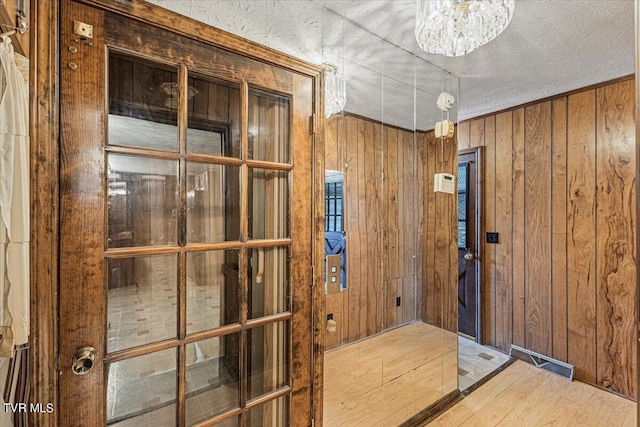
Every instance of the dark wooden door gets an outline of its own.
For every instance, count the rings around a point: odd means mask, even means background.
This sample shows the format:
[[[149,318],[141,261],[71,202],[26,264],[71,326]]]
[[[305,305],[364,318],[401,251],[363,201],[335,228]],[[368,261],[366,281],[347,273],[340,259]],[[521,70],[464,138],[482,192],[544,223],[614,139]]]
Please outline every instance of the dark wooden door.
[[[476,238],[477,232],[476,226],[477,172],[477,152],[472,152],[459,155],[458,166],[458,326],[459,332],[473,338],[477,336],[477,272],[477,256],[478,250]]]
[[[187,425],[254,426],[310,425],[311,321],[312,138],[309,125],[313,110],[314,81],[309,77],[198,42],[121,15],[69,0],[62,3],[61,33],[60,284],[60,426],[183,426]],[[74,34],[74,21],[94,26],[92,38]]]

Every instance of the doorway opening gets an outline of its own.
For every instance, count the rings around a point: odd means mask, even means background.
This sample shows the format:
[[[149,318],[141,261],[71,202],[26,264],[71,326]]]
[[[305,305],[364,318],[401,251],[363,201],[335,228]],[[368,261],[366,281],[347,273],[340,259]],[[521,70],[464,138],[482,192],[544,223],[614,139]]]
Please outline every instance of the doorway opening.
[[[459,375],[458,379],[459,389],[467,393],[475,389],[485,382],[509,360],[508,356],[494,349],[482,345],[481,302],[482,296],[481,289],[481,250],[482,246],[481,233],[481,183],[482,169],[481,147],[459,151],[458,156],[458,359]]]
[[[458,330],[459,334],[474,341],[479,343],[480,331],[480,280],[481,276],[479,268],[480,232],[480,204],[479,161],[480,151],[476,148],[459,152],[458,161]]]

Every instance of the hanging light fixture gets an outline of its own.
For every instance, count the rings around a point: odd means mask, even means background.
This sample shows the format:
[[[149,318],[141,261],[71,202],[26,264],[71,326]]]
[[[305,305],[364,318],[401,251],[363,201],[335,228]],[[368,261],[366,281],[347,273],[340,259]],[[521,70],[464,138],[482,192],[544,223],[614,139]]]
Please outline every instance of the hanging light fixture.
[[[336,66],[325,62],[324,67],[324,78],[325,88],[324,92],[325,98],[325,117],[328,118],[342,111],[346,104],[346,85],[343,76],[338,73]]]
[[[421,48],[427,52],[445,55],[451,57],[461,56],[470,52],[496,38],[508,25],[512,17],[515,7],[515,0],[417,0],[417,9],[415,31],[416,39]]]

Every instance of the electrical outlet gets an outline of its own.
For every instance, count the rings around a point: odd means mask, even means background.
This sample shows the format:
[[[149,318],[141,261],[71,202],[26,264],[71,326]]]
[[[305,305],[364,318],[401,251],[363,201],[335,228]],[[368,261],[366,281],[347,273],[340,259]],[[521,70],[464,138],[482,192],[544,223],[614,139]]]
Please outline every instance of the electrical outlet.
[[[402,306],[401,305],[401,298],[399,295],[396,299],[396,307]]]
[[[486,242],[490,244],[498,244],[499,242],[499,233],[497,232],[487,232],[486,235]]]

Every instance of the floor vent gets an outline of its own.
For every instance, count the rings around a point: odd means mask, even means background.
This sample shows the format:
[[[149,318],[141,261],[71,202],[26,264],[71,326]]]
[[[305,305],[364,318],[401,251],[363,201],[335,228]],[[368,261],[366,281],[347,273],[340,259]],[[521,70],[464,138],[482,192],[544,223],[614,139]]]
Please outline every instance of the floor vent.
[[[574,366],[563,362],[538,353],[519,347],[515,345],[511,345],[510,352],[510,356],[534,365],[537,367],[548,371],[559,376],[569,379],[571,381],[573,380]]]

